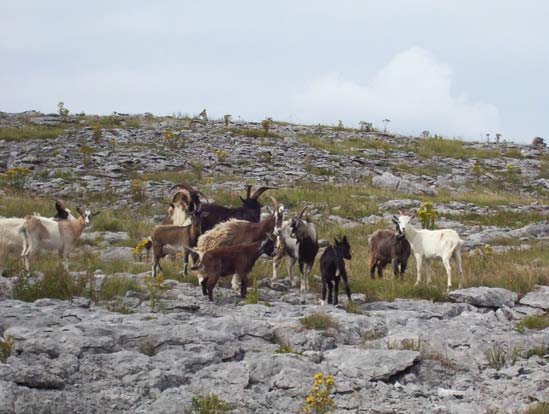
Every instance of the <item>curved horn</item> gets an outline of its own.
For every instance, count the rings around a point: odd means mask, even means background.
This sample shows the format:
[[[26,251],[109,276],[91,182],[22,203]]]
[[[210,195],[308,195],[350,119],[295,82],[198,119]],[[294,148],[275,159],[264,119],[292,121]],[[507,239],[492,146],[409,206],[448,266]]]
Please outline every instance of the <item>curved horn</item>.
[[[62,212],[65,211],[66,208],[63,201],[61,200],[55,200],[55,207],[58,212]]]
[[[261,187],[256,190],[252,195],[251,198],[256,199],[257,199],[266,191],[270,189],[274,189],[274,187],[270,187],[264,186],[266,187]]]
[[[250,195],[252,187],[252,185],[246,185],[245,187],[247,188],[247,192],[246,199],[250,199]]]
[[[279,204],[276,199],[272,196],[269,196],[269,197],[273,202],[274,207],[276,212],[278,212],[279,208]]]
[[[302,219],[303,217],[303,215],[307,208],[307,206],[304,206],[300,212],[297,217],[298,219]]]
[[[190,192],[196,192],[196,190],[192,187],[186,183],[179,183],[181,184],[176,184],[172,186],[169,190],[170,192],[174,190],[175,189],[184,189]]]

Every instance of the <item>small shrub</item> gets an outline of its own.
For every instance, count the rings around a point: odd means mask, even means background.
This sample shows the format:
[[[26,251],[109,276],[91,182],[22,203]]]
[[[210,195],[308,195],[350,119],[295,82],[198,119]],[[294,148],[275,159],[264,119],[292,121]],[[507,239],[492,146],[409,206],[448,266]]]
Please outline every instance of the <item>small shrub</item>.
[[[266,135],[268,135],[269,131],[273,123],[272,118],[267,118],[261,122],[261,125]]]
[[[504,367],[507,363],[507,352],[500,346],[496,345],[485,352],[485,357],[487,358],[489,366],[497,370],[499,370]]]
[[[421,224],[423,229],[434,229],[435,225],[435,221],[438,216],[437,212],[434,208],[432,202],[426,201],[420,207],[417,212],[418,218]]]
[[[248,291],[245,301],[246,304],[257,304],[259,300],[259,292],[257,288],[257,276],[254,276],[253,279],[252,283],[252,287],[250,291]]]
[[[226,128],[229,127],[230,121],[232,117],[233,116],[229,114],[225,114],[227,115],[224,115],[223,119],[224,121],[224,125]]]
[[[365,342],[374,340],[379,339],[385,336],[385,335],[383,332],[375,330],[369,331],[367,332],[362,335],[362,338]]]
[[[130,183],[130,191],[131,195],[135,202],[136,201],[143,201],[145,198],[145,192],[143,184],[143,181],[139,179],[132,179]]]
[[[392,342],[390,341],[386,341],[387,348],[391,350],[410,350],[420,352],[421,350],[421,338],[417,338],[417,342],[412,338],[407,338],[400,340],[396,340]]]
[[[331,316],[325,313],[321,312],[315,312],[300,319],[300,323],[307,329],[322,330],[326,330],[330,328],[338,329],[339,325],[337,321]]]
[[[96,125],[93,126],[92,131],[92,138],[95,144],[100,144],[100,143],[102,136],[102,130],[101,126],[96,124]]]
[[[145,280],[146,287],[150,297],[150,305],[153,310],[158,307],[158,301],[162,292],[166,289],[163,285],[164,281],[164,277],[160,274],[155,277],[149,276],[145,276],[144,280]]]
[[[549,344],[545,344],[547,345],[542,345],[530,348],[526,353],[526,358],[529,358],[533,356],[538,356],[542,358],[549,358]]]
[[[143,261],[143,250],[150,242],[151,241],[147,238],[145,239],[144,239],[136,245],[132,253],[139,261]]]
[[[30,169],[22,167],[16,167],[6,171],[4,174],[7,184],[17,190],[22,190],[25,186],[31,173]]]
[[[216,158],[217,156],[217,161],[221,163],[225,162],[228,156],[228,154],[225,150],[219,149],[218,148],[215,152]]]
[[[539,316],[531,315],[526,317],[522,320],[516,324],[516,328],[519,332],[524,333],[525,329],[537,330],[541,330],[549,327],[549,315]]]
[[[95,151],[94,149],[86,144],[84,144],[80,147],[80,151],[83,157],[83,163],[85,167],[86,167],[90,166],[91,162],[91,155],[96,152]]]
[[[334,400],[331,396],[332,389],[335,387],[335,382],[333,376],[329,375],[324,376],[324,373],[317,373],[313,378],[315,380],[310,390],[310,394],[306,397],[306,403],[303,409],[304,414],[327,414],[332,413],[335,408],[336,410],[336,404]]]
[[[348,302],[344,307],[345,311],[349,313],[358,314],[362,314],[364,313],[359,307],[356,303],[352,302]]]
[[[228,403],[220,399],[216,394],[212,393],[202,394],[193,396],[192,400],[192,404],[190,408],[186,412],[186,414],[223,414],[231,412],[231,405]]]
[[[8,336],[5,340],[0,339],[0,362],[5,364],[12,351],[14,347],[14,343],[13,338],[12,336]]]
[[[33,302],[38,299],[45,298],[52,298],[64,300],[72,299],[75,296],[90,296],[90,292],[85,288],[92,276],[84,278],[74,278],[66,272],[62,271],[46,271],[43,279],[32,283],[28,276],[20,275],[15,283],[14,290],[14,298],[22,301]]]

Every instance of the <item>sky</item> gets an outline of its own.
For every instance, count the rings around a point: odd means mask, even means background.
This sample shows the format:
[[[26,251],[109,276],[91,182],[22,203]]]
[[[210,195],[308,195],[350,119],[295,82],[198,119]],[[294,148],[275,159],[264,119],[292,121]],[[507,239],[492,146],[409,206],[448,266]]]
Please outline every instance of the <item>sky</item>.
[[[323,0],[263,1],[259,0],[161,1],[105,1],[81,2],[58,0],[53,2],[17,0],[5,3],[0,14],[0,112],[18,112],[32,109],[54,113],[60,100],[73,113],[99,114],[152,112],[156,115],[197,114],[206,107],[210,117],[220,118],[229,113],[236,119],[259,121],[266,117],[297,123],[336,125],[340,119],[346,127],[356,127],[360,121],[370,122],[383,129],[382,119],[389,119],[389,132],[417,135],[426,130],[442,136],[485,141],[485,134],[501,133],[504,139],[528,144],[535,135],[549,139],[549,24],[549,2],[541,0]]]

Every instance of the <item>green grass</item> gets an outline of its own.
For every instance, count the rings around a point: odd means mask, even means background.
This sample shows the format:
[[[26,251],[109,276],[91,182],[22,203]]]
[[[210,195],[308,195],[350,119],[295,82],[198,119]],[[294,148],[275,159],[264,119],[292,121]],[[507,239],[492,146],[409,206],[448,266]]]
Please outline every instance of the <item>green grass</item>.
[[[498,150],[481,150],[468,148],[463,141],[434,138],[426,138],[424,139],[420,139],[413,149],[418,155],[424,158],[431,158],[435,156],[442,157],[447,157],[461,159],[471,159],[476,158],[480,159],[491,158],[495,158],[499,156]]]
[[[549,327],[549,315],[539,316],[531,315],[526,317],[515,325],[518,331],[522,332],[526,329],[537,330],[542,330]]]
[[[350,138],[339,141],[332,141],[327,138],[320,137],[315,135],[298,135],[301,142],[308,144],[314,148],[326,151],[333,154],[356,156],[368,158],[361,150],[370,149],[389,151],[395,149],[392,145],[382,140],[359,138]]]
[[[541,402],[537,403],[526,411],[525,414],[549,414],[549,402]]]
[[[33,139],[52,139],[64,134],[68,131],[66,126],[24,126],[19,128],[0,128],[0,140],[11,141],[16,141],[18,142]]]
[[[225,414],[229,413],[232,409],[230,404],[220,399],[216,394],[212,393],[203,393],[198,395],[193,396],[192,401],[191,407],[186,410],[184,414]]]
[[[82,296],[93,297],[94,293],[87,287],[94,275],[89,275],[83,278],[72,278],[68,273],[60,271],[45,271],[43,280],[32,282],[25,276],[20,276],[16,281],[14,288],[14,298],[23,301],[32,302],[41,298],[51,298],[65,300],[69,300],[76,296]]]
[[[314,313],[299,319],[301,325],[310,330],[326,330],[330,328],[337,329],[339,328],[339,323],[331,315],[321,312],[314,312]]]
[[[143,292],[144,290],[140,285],[135,279],[131,279],[120,277],[111,276],[107,276],[103,281],[101,285],[99,296],[99,300],[111,300],[117,297],[124,296],[128,291]]]
[[[222,131],[227,132],[231,132],[236,135],[257,138],[282,138],[282,136],[276,133],[270,131],[268,132],[262,129],[240,128],[226,128]]]
[[[15,344],[14,345],[13,337],[9,336],[5,339],[0,338],[0,363],[6,363],[6,362],[8,358],[11,354]]]

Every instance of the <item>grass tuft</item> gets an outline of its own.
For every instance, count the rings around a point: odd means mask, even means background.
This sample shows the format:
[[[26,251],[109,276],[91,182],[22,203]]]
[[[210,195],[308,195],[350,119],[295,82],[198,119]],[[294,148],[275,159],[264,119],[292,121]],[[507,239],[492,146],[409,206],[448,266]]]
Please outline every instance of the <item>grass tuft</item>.
[[[307,329],[322,330],[326,330],[330,328],[339,329],[339,323],[331,316],[325,313],[321,312],[315,312],[300,319],[300,323]]]

